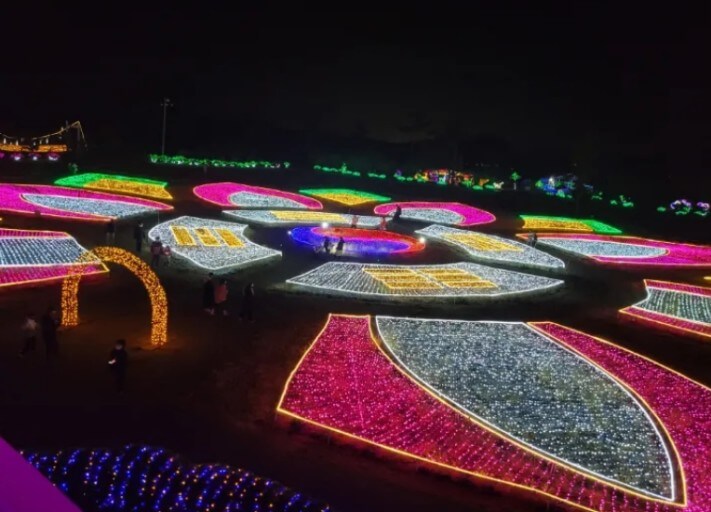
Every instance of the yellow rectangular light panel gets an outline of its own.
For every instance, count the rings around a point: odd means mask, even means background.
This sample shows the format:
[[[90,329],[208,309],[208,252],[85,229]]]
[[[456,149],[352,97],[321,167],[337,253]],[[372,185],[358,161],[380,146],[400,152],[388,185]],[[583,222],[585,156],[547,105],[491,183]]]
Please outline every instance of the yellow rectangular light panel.
[[[321,212],[311,212],[289,211],[271,211],[275,218],[285,221],[293,221],[314,222],[318,223],[323,222],[340,222],[344,220],[343,216],[340,214],[332,214]]]
[[[197,244],[187,228],[173,225],[170,229],[177,244],[181,246],[196,246]]]
[[[425,276],[419,273],[409,269],[391,269],[380,271],[376,269],[364,270],[364,272],[383,284],[390,289],[437,289],[442,287],[440,285],[432,281]]]
[[[533,230],[554,230],[569,231],[592,232],[594,231],[592,227],[585,223],[572,220],[562,220],[542,218],[543,219],[526,218],[522,229]]]
[[[214,228],[215,232],[220,236],[227,246],[232,247],[244,247],[244,242],[237,237],[231,230],[224,228]]]
[[[222,245],[220,241],[215,236],[210,228],[206,228],[195,228],[194,231],[200,241],[202,245],[209,247],[216,247]]]
[[[493,252],[508,251],[522,252],[523,249],[512,244],[493,239],[489,237],[476,233],[456,234],[446,234],[444,237],[445,239],[460,243],[472,249],[480,251],[489,251]]]

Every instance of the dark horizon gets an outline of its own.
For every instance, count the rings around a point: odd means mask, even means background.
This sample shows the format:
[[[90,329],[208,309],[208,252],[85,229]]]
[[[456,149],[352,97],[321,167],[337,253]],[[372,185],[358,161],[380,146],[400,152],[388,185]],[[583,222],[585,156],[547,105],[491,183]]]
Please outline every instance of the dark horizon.
[[[283,146],[292,134],[296,145],[308,140],[334,145],[371,140],[377,145],[412,144],[434,140],[456,143],[475,160],[477,150],[508,160],[502,164],[564,172],[575,165],[598,177],[624,172],[629,179],[704,182],[711,164],[709,70],[704,64],[710,7],[667,9],[562,5],[548,9],[525,7],[509,11],[497,6],[456,12],[443,6],[421,9],[416,6],[396,12],[325,12],[257,6],[226,12],[175,8],[168,12],[94,13],[66,7],[49,13],[33,23],[31,33],[14,26],[21,41],[0,88],[4,103],[0,132],[34,136],[76,119],[83,123],[90,147],[126,147],[148,152],[159,148],[162,97],[169,97],[175,105],[169,113],[169,147],[178,152],[208,147],[226,153],[243,145]],[[466,150],[470,140],[479,141]]]

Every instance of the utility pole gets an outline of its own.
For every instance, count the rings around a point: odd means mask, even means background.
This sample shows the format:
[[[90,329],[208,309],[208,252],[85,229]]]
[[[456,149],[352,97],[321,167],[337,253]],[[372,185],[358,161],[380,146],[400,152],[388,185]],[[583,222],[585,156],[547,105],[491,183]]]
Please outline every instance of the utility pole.
[[[163,156],[165,153],[166,131],[167,108],[173,106],[169,98],[164,98],[161,104],[163,108],[162,136],[161,153]]]

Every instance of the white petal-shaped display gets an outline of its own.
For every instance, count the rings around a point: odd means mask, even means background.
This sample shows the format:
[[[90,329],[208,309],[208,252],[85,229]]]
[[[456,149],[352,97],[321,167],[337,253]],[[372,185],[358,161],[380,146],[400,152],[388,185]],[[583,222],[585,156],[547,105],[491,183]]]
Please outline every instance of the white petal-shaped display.
[[[520,322],[482,322],[376,317],[378,333],[395,360],[416,380],[475,420],[541,454],[600,478],[653,497],[672,500],[676,497],[674,468],[666,440],[639,399],[599,367],[550,338]]]
[[[159,238],[162,243],[169,245],[174,253],[187,259],[196,265],[213,271],[242,268],[272,259],[281,257],[281,252],[253,243],[243,235],[247,225],[187,216],[183,216],[160,224],[154,227],[149,231],[148,236],[152,241]]]
[[[105,200],[101,200],[92,198],[57,196],[27,193],[22,196],[28,203],[55,210],[92,215],[99,215],[105,217],[124,218],[156,212],[156,209],[149,206],[124,202]]]
[[[287,283],[322,293],[388,299],[428,297],[461,297],[466,298],[511,296],[526,293],[548,290],[563,284],[561,280],[494,268],[467,262],[453,264],[431,265],[393,265],[339,262],[328,262],[306,273],[288,280]]]
[[[454,246],[463,251],[475,260],[485,262],[493,262],[513,264],[525,267],[536,268],[552,269],[565,267],[564,261],[520,242],[492,235],[460,229],[438,225],[432,225],[417,231],[416,233]]]

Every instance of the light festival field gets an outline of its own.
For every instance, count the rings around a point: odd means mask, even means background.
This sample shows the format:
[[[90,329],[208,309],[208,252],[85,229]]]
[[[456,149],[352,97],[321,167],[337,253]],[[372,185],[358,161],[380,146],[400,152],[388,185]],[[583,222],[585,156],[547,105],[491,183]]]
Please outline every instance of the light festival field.
[[[546,233],[538,236],[538,243],[582,256],[588,257],[599,263],[614,265],[633,266],[688,267],[711,267],[711,246],[689,244],[655,240],[630,236],[611,236],[592,234],[560,234]],[[526,238],[527,234],[518,234],[520,238]]]
[[[620,310],[620,313],[650,326],[669,330],[676,333],[697,335],[711,342],[711,288],[656,280],[644,280],[648,297],[638,303]]]
[[[194,195],[207,202],[223,207],[255,208],[268,209],[297,209],[322,210],[323,206],[318,200],[299,194],[268,188],[230,182],[222,182],[199,185],[193,188]]]
[[[56,180],[55,185],[97,190],[110,192],[148,197],[158,199],[171,200],[172,196],[165,188],[168,182],[165,182],[149,179],[102,173],[85,173],[61,178]]]
[[[525,215],[520,215],[520,218],[525,222],[521,229],[536,231],[565,231],[582,232],[606,234],[620,234],[623,232],[617,228],[593,219],[582,219],[562,217]]]
[[[507,239],[497,236],[444,226],[432,225],[415,232],[425,237],[442,242],[457,248],[465,253],[472,259],[483,262],[506,263],[525,267],[547,269],[562,269],[566,266],[562,260],[518,241]]]
[[[173,210],[172,206],[152,200],[121,195],[48,185],[8,184],[0,184],[0,210],[7,212],[33,216],[38,215],[61,218],[68,220],[78,220],[100,222],[106,222],[111,219],[118,219]]]
[[[60,281],[81,267],[81,271],[86,275],[107,272],[106,266],[94,257],[80,261],[83,255],[87,254],[87,250],[76,242],[68,233],[51,231],[23,230],[0,228],[0,287],[37,283]]]
[[[348,206],[356,206],[373,202],[383,202],[388,201],[392,198],[368,192],[343,188],[322,188],[318,189],[303,189],[299,190],[300,193]]]
[[[494,215],[484,210],[460,203],[452,202],[398,202],[379,205],[374,208],[374,212],[378,215],[387,215],[392,216],[399,205],[402,211],[401,218],[440,224],[468,226],[491,223],[497,219]]]
[[[226,210],[224,214],[237,220],[249,223],[270,226],[324,225],[324,223],[333,226],[352,226],[354,215],[347,214],[313,211],[283,210],[236,210],[232,211]],[[380,225],[381,218],[374,216],[357,216],[357,227],[376,227]]]
[[[229,222],[187,216],[183,216],[157,225],[149,231],[148,236],[152,241],[159,238],[163,244],[167,244],[175,254],[188,260],[196,266],[213,271],[221,271],[238,269],[247,267],[281,257],[281,252],[251,242],[244,234],[246,225]]]
[[[289,376],[276,410],[281,414],[352,443],[368,445],[449,472],[522,489],[578,508],[600,512],[641,512],[706,511],[711,507],[711,390],[667,368],[606,341],[554,323],[477,322],[377,317],[374,330],[369,316],[332,315]]]
[[[287,280],[287,284],[311,292],[335,295],[341,295],[389,300],[425,298],[486,298],[513,297],[531,293],[549,291],[561,286],[563,281],[529,274],[499,269],[467,262],[451,264],[433,265],[394,265],[340,262],[328,262],[306,273]]]

